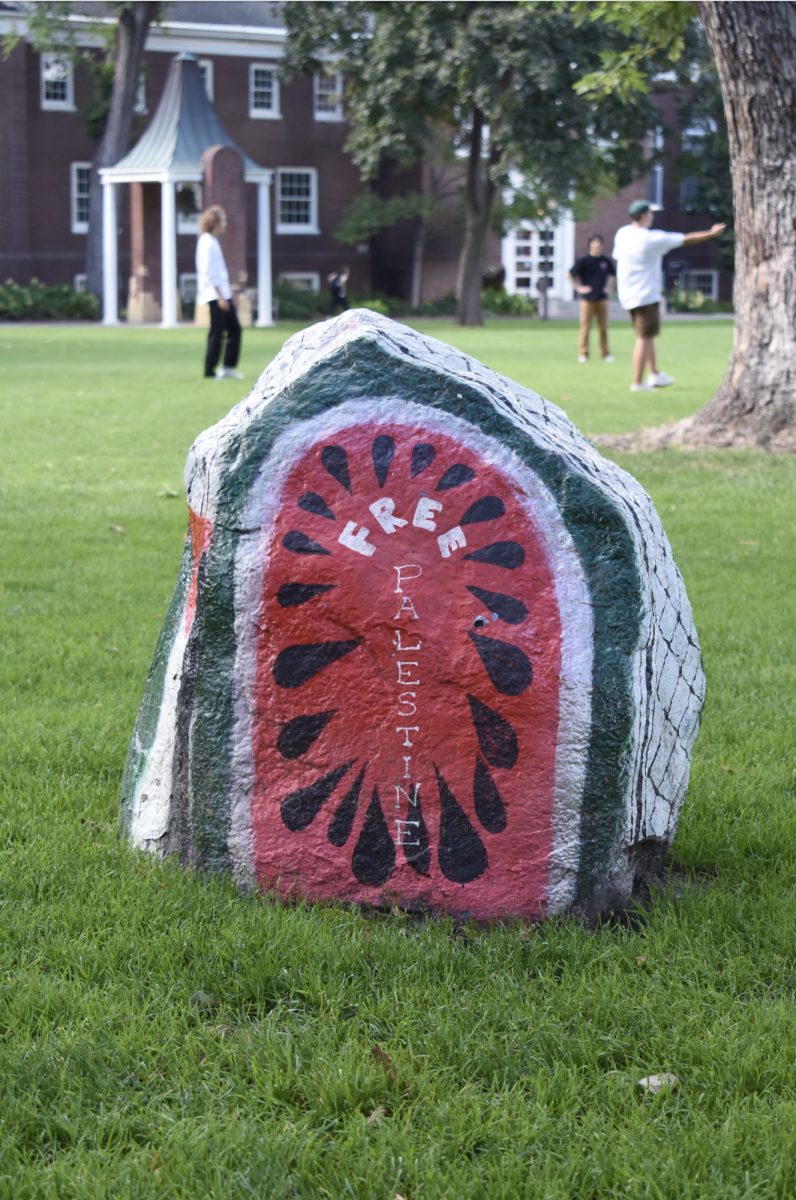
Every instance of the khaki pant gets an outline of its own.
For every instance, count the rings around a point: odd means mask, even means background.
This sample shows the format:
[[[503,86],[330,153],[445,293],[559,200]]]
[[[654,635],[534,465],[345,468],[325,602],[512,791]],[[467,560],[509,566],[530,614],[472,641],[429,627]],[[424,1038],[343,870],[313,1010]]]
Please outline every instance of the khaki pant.
[[[580,317],[579,356],[588,357],[589,353],[589,342],[592,319],[596,317],[599,329],[601,357],[605,358],[610,354],[607,335],[608,313],[608,300],[591,301],[580,299]]]

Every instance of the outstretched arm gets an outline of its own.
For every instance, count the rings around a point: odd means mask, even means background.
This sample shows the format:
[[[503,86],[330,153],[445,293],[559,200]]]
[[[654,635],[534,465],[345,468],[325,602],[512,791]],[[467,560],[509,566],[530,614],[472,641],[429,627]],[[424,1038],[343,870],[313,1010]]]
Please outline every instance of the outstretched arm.
[[[726,228],[726,223],[717,223],[709,231],[695,232],[685,234],[683,245],[694,245],[699,244],[715,237],[722,233]]]

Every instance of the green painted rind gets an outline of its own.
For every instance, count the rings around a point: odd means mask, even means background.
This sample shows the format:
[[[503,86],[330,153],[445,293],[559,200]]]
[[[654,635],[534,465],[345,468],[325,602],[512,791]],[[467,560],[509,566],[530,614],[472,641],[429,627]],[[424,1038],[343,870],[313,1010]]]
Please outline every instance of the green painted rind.
[[[229,849],[232,780],[231,775],[233,712],[232,679],[236,650],[234,623],[234,557],[238,536],[225,528],[216,525],[205,561],[204,585],[202,591],[200,645],[194,695],[194,710],[190,739],[190,820],[194,865],[213,871],[229,870],[232,864]]]
[[[193,570],[193,559],[190,533],[186,541],[178,576],[160,632],[135,724],[123,772],[121,795],[121,825],[123,833],[128,833],[136,789],[146,763],[154,738],[162,702],[167,664],[179,629],[179,622],[183,619]]]
[[[369,337],[348,343],[289,385],[225,444],[218,494],[216,528],[208,557],[208,587],[213,588],[212,616],[203,640],[203,698],[197,709],[192,742],[192,775],[197,809],[208,823],[201,854],[218,867],[228,863],[224,831],[229,825],[233,713],[231,682],[235,651],[233,569],[241,518],[258,469],[278,436],[293,425],[317,416],[347,400],[398,395],[463,418],[512,449],[550,487],[580,557],[593,601],[595,628],[592,727],[581,817],[581,853],[576,902],[587,901],[611,869],[610,854],[624,817],[634,714],[630,657],[637,648],[643,612],[641,588],[633,535],[620,509],[596,484],[568,466],[563,456],[544,449],[487,401],[482,389],[390,355]]]

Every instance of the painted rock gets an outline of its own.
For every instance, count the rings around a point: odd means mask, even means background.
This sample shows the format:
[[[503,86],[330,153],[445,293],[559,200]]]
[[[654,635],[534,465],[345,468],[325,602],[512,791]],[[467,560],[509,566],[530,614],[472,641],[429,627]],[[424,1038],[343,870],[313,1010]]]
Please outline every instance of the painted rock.
[[[137,846],[211,869],[229,869],[245,882],[288,898],[397,903],[483,919],[615,907],[629,898],[640,874],[663,855],[675,834],[705,689],[699,647],[686,592],[653,504],[635,480],[596,452],[559,409],[441,343],[362,309],[306,330],[288,342],[247,399],[194,444],[185,470],[191,527],[177,586],[161,633],[130,749],[123,784],[123,825]]]

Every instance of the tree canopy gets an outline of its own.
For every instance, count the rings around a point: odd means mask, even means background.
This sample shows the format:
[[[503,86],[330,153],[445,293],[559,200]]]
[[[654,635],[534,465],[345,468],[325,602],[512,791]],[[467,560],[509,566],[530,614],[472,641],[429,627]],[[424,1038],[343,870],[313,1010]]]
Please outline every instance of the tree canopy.
[[[505,3],[425,2],[322,2],[306,4],[291,0],[283,9],[289,36],[282,72],[285,77],[337,69],[345,77],[345,102],[352,129],[346,146],[366,179],[373,179],[386,158],[406,167],[422,158],[425,148],[440,126],[459,139],[466,178],[467,227],[459,272],[459,322],[480,323],[480,289],[487,238],[502,189],[522,178],[509,216],[543,218],[569,204],[574,190],[583,197],[595,193],[609,175],[619,187],[644,168],[644,136],[654,122],[652,104],[644,94],[596,99],[575,90],[581,78],[602,68],[601,53],[627,53],[633,38],[617,25],[581,20],[567,6],[518,0]]]

